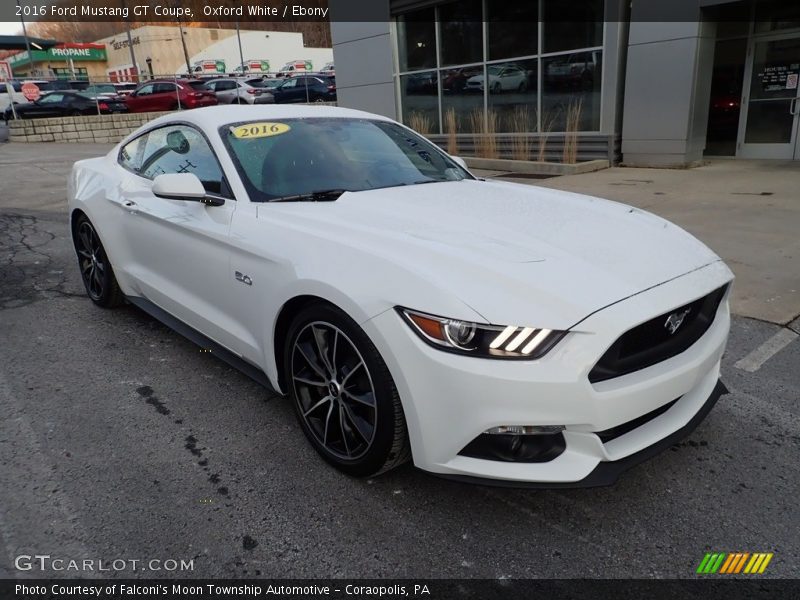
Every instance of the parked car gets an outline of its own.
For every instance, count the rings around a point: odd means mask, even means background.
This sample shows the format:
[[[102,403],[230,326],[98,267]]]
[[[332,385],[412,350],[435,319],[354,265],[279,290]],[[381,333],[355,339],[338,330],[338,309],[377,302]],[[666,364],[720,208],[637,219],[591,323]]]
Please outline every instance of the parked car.
[[[112,84],[116,90],[118,94],[122,96],[126,96],[130,94],[137,88],[138,84],[131,82],[117,82]]]
[[[52,79],[37,85],[44,91],[81,91],[89,87],[90,83],[88,80],[78,80],[56,79]]]
[[[180,79],[176,80],[152,80],[138,86],[135,91],[124,98],[130,112],[149,112],[174,110],[182,108],[187,109],[216,105],[218,101],[213,91],[206,86],[204,82],[197,80]]]
[[[463,67],[444,71],[442,75],[442,88],[445,93],[460,93],[465,90],[468,79],[482,73],[482,67]]]
[[[22,84],[31,82],[37,85],[43,91],[50,82],[43,80],[9,80],[8,82],[0,81],[0,114],[4,114],[7,108],[12,104],[27,103],[28,101],[22,93]]]
[[[211,90],[215,92],[217,99],[220,104],[230,104],[234,103],[245,104],[262,104],[274,102],[274,97],[270,92],[253,86],[240,79],[228,78],[221,78],[206,82],[206,84]]]
[[[546,83],[554,87],[569,87],[589,90],[593,88],[596,74],[599,74],[601,55],[600,51],[590,51],[570,54],[554,59],[547,63],[544,75]]]
[[[271,90],[275,103],[317,102],[336,101],[337,97],[336,92],[335,78],[322,75],[304,75],[288,78],[279,85]]]
[[[109,84],[92,84],[81,91],[86,95],[95,95],[99,97],[116,97],[121,96],[116,88],[113,84],[107,83]]]
[[[335,67],[334,62],[329,62],[324,65],[320,71],[321,74],[332,76],[335,76]]]
[[[110,98],[94,98],[79,92],[55,91],[42,95],[38,101],[14,104],[17,118],[27,119],[87,115],[96,115],[99,109],[101,114],[128,112],[128,108],[123,99],[118,97]],[[4,111],[4,120],[12,120],[13,116],[10,106]]]
[[[426,72],[405,76],[405,85],[406,93],[410,95],[421,94],[438,94],[438,78],[436,72]]]
[[[473,177],[463,164],[422,136],[384,116],[335,107],[223,106],[163,116],[135,131],[105,156],[76,162],[68,181],[68,209],[79,272],[89,299],[101,308],[131,302],[289,399],[304,435],[324,460],[352,476],[373,476],[412,460],[417,467],[445,476],[510,485],[594,486],[612,484],[622,471],[673,446],[695,429],[725,391],[719,370],[730,327],[729,298],[733,274],[715,253],[682,229],[651,213],[615,202],[539,187]],[[672,454],[659,462],[666,485],[683,462]]]
[[[518,66],[514,65],[491,65],[487,67],[489,79],[489,89],[490,93],[499,93],[505,91],[526,91],[528,82],[528,76],[526,71]],[[476,91],[483,91],[484,87],[484,75],[480,74],[469,78],[466,83],[465,89]]]
[[[270,90],[284,83],[285,79],[279,78],[256,77],[255,78],[246,79],[245,82],[253,87],[266,90]]]

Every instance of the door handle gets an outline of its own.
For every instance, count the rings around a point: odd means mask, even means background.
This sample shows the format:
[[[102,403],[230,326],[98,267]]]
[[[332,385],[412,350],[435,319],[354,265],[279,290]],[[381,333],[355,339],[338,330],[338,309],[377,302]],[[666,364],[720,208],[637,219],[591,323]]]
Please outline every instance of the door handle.
[[[135,202],[128,200],[127,200],[122,203],[126,210],[127,210],[132,214],[136,213],[138,210],[137,204]]]
[[[791,100],[789,111],[789,114],[794,115],[798,114],[797,105],[797,103],[798,97],[796,97]]]

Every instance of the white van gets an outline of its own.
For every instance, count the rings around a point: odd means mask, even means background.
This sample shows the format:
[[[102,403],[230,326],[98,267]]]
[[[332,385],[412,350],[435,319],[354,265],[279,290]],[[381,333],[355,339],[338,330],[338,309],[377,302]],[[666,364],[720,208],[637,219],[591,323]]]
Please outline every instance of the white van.
[[[313,70],[312,62],[308,60],[295,60],[287,63],[280,69],[276,75],[278,77],[290,77],[299,73],[309,72]]]
[[[12,80],[0,81],[0,115],[3,115],[12,102],[16,104],[23,103],[27,103],[28,101],[21,92],[22,85],[26,81]],[[40,86],[40,87],[47,86],[49,82],[45,81],[34,80],[30,81]]]

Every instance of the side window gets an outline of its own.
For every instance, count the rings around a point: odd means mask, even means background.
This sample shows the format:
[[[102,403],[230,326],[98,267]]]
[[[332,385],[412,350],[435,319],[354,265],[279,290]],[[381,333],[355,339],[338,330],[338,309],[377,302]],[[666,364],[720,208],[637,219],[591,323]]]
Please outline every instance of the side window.
[[[59,93],[51,93],[41,97],[40,104],[60,103],[64,99],[64,95]]]
[[[137,97],[138,96],[152,95],[154,86],[153,84],[149,84],[140,88],[136,93]]]
[[[150,132],[145,143],[141,165],[138,170],[141,176],[152,179],[162,174],[179,173],[193,173],[199,178],[209,193],[223,194],[222,172],[217,160],[205,139],[198,131],[191,127],[182,125],[173,125],[154,130]]]
[[[294,88],[297,84],[297,78],[291,78],[286,81],[281,87],[283,89],[287,89]]]
[[[159,93],[174,93],[176,88],[174,84],[170,83],[156,83],[154,87],[154,93],[158,94]]]
[[[142,162],[142,158],[148,135],[144,134],[131,141],[121,148],[118,160],[120,165],[137,173]]]

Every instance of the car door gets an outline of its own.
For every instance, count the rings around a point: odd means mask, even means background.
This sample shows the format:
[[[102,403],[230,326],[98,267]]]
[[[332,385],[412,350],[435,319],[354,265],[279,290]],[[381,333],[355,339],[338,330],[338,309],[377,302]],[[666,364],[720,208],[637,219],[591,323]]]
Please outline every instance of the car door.
[[[231,219],[236,207],[218,160],[204,135],[190,125],[174,124],[149,131],[144,140],[134,140],[121,150],[120,158],[123,174],[120,192],[112,201],[119,204],[121,216],[124,220],[125,275],[140,295],[187,324],[229,349],[234,349],[236,337],[226,315],[226,294],[230,288],[228,238]],[[209,193],[226,198],[223,206],[211,206],[195,201],[172,200],[156,197],[152,192],[153,180],[159,175],[169,173],[193,173],[199,177]]]
[[[294,77],[289,79],[288,79],[276,89],[275,101],[281,103],[290,103],[299,101],[298,80],[301,78]]]
[[[125,100],[128,107],[131,112],[145,112],[147,110],[147,104],[154,91],[154,84],[150,83],[143,86],[131,93]]]
[[[176,84],[171,82],[157,82],[154,88],[154,92],[150,99],[150,110],[155,111],[165,111],[172,110],[182,105],[179,99]]]
[[[64,98],[64,94],[59,92],[52,92],[43,96],[37,101],[31,104],[30,108],[26,107],[25,116],[30,117],[45,118],[59,116],[63,108]]]
[[[236,82],[232,80],[219,80],[215,89],[220,103],[226,103],[226,104],[235,102],[237,97],[237,89]]]

